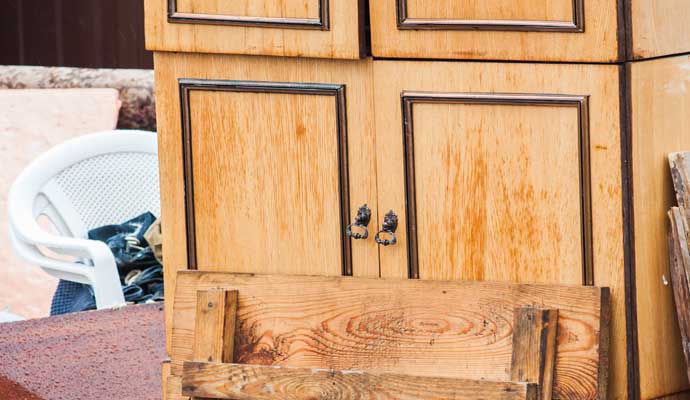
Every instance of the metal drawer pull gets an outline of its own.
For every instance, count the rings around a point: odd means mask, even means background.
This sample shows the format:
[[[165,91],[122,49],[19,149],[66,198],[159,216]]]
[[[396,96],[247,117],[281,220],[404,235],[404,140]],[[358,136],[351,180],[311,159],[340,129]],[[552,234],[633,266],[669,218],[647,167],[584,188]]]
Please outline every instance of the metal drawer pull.
[[[393,210],[390,210],[384,217],[382,228],[375,236],[375,241],[380,245],[386,246],[393,245],[397,244],[397,238],[395,234],[398,224],[398,217]],[[381,237],[382,235],[390,237],[387,239],[382,239]]]
[[[367,227],[371,219],[371,211],[367,205],[368,204],[363,204],[358,210],[357,214],[353,223],[347,226],[346,231],[346,235],[354,239],[364,239],[368,238],[368,229]],[[352,227],[359,229],[361,232],[353,232]]]

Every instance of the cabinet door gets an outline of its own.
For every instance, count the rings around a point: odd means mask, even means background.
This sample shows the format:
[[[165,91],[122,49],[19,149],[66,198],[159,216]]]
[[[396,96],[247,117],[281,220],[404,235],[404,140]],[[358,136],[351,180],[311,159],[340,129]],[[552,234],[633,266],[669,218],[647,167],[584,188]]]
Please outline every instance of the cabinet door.
[[[360,0],[244,0],[221,1],[209,0],[145,0],[147,48],[151,50],[239,54],[357,59],[365,51],[364,18],[366,8]]]
[[[159,118],[163,211],[167,252],[165,256],[176,267],[207,270],[260,273],[378,276],[378,248],[371,240],[352,240],[344,234],[359,205],[367,203],[373,212],[372,221],[376,223],[375,172],[373,127],[370,84],[371,61],[347,62],[246,57],[156,54]]]
[[[620,208],[593,209],[592,202],[605,200],[620,205],[620,173],[618,112],[617,67],[589,66],[408,62],[376,61],[375,65],[377,132],[380,212],[392,210],[399,216],[398,243],[380,248],[382,274],[386,276],[407,276],[428,279],[455,279],[586,284],[597,283],[596,267],[618,258],[621,242],[612,243],[605,237],[610,221],[620,221]],[[594,246],[597,236],[605,245]]]
[[[614,0],[372,0],[370,4],[372,41],[372,55],[384,57],[509,60],[576,61],[616,61],[619,57],[623,34],[618,29],[618,18],[623,15],[622,2]]]

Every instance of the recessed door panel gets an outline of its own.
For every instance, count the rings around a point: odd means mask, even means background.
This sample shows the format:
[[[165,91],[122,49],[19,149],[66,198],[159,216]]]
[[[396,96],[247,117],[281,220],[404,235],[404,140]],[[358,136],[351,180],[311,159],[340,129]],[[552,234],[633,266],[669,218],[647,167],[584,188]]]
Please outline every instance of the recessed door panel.
[[[212,15],[241,18],[242,17],[275,18],[314,19],[319,18],[320,12],[320,0],[296,0],[274,1],[267,0],[261,1],[242,0],[228,1],[200,0],[176,0],[177,12],[183,13]]]
[[[405,19],[409,22],[416,20],[425,20],[431,23],[448,23],[455,20],[457,24],[472,23],[477,25],[486,24],[511,23],[516,24],[521,21],[525,23],[540,21],[545,24],[552,24],[572,22],[575,20],[580,0],[534,0],[517,2],[513,0],[439,0],[431,2],[424,0],[398,0],[400,8],[406,11]]]
[[[539,96],[531,97],[533,104],[521,104],[523,97],[483,95],[483,103],[474,103],[477,98],[455,93],[404,94],[407,103],[406,170],[408,213],[411,273],[421,278],[518,281],[529,273],[531,280],[549,282],[556,271],[530,272],[531,265],[551,265],[562,278],[575,282],[590,274],[584,255],[592,249],[584,247],[584,215],[589,213],[589,205],[580,201],[584,189],[580,176],[582,169],[580,143],[588,132],[582,129],[580,98],[573,98],[571,102],[560,102],[554,98]]]
[[[239,272],[254,272],[259,264],[264,272],[285,272],[285,265],[295,262],[311,265],[327,265],[351,274],[350,242],[344,235],[344,223],[349,217],[349,198],[346,126],[344,111],[344,87],[340,85],[303,85],[255,82],[233,82],[183,81],[181,85],[185,107],[183,114],[188,128],[185,135],[187,166],[187,219],[190,242],[189,266],[201,269],[224,264]]]

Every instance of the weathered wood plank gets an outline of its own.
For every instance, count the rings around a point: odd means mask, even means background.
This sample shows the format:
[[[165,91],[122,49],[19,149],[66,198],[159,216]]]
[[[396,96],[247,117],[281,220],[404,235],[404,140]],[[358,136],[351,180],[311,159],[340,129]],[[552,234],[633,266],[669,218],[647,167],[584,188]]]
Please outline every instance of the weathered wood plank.
[[[559,309],[558,340],[554,394],[562,399],[600,399],[606,392],[608,354],[609,292],[606,288],[532,285],[492,282],[442,281],[263,275],[183,271],[178,274],[177,289],[174,297],[171,354],[174,375],[182,375],[182,361],[194,361],[192,346],[195,322],[197,290],[232,289],[239,291],[234,363],[325,368],[337,370],[357,370],[494,381],[510,381],[514,309],[526,306]]]
[[[669,243],[669,255],[671,278],[673,289],[675,304],[681,335],[683,352],[686,362],[686,371],[690,380],[690,368],[687,367],[690,363],[690,277],[688,273],[690,269],[690,252],[688,244],[688,236],[687,217],[682,207],[673,207],[668,213],[670,222]]]
[[[558,309],[543,309],[531,307],[516,309],[515,313],[511,367],[511,380],[519,382],[530,382],[537,383],[540,388],[540,400],[548,400],[552,398],[553,381],[555,364],[558,315]]]
[[[193,355],[195,360],[214,362],[233,362],[234,338],[238,293],[234,290],[216,290],[201,290],[197,292],[195,332],[193,341],[194,345]]]
[[[356,371],[341,371],[306,368],[290,368],[253,365],[185,362],[182,383],[183,394],[203,398],[246,400],[324,400],[347,399],[370,400],[446,400],[474,400],[478,399],[495,400],[538,400],[538,385],[531,383],[477,381],[461,379],[428,377]]]
[[[182,377],[173,375],[170,375],[167,379],[164,388],[164,400],[190,400],[190,396],[184,396],[182,393]]]
[[[690,208],[690,152],[678,152],[674,153],[670,153],[668,157],[677,201],[679,206],[686,209]]]

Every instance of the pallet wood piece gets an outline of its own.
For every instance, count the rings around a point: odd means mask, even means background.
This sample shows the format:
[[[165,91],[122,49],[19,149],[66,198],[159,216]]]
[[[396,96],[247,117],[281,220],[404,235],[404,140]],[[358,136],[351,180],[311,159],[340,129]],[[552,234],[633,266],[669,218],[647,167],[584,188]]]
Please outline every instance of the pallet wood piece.
[[[357,371],[340,371],[311,368],[291,368],[253,365],[185,362],[182,383],[184,394],[206,398],[245,400],[309,400],[314,399],[405,400],[422,399],[449,400],[474,400],[478,399],[497,400],[537,400],[539,387],[533,383],[475,381],[462,379],[427,377]]]
[[[690,210],[690,152],[675,152],[668,155],[672,178],[677,200],[679,206]]]
[[[162,383],[161,387],[163,388],[163,399],[161,400],[168,400],[168,398],[167,385],[168,379],[171,375],[171,368],[170,361],[169,359],[162,361],[161,368],[161,373]]]
[[[190,397],[182,394],[182,376],[170,375],[167,379],[164,388],[164,400],[190,400]]]
[[[683,353],[686,361],[686,372],[690,380],[690,377],[690,356],[690,277],[688,274],[690,271],[690,252],[688,244],[688,236],[687,215],[682,207],[673,207],[668,213],[670,222],[669,243],[669,255],[671,278],[677,315],[680,329]]]
[[[531,307],[517,309],[515,313],[511,367],[511,380],[518,382],[533,382],[539,384],[540,400],[548,400],[552,399],[553,379],[555,364],[558,315],[558,309],[542,309]]]
[[[238,306],[234,362],[246,364],[326,368],[336,370],[354,369],[388,373],[509,382],[510,376],[514,309],[521,306],[559,308],[558,341],[554,395],[564,399],[602,399],[606,397],[608,365],[609,293],[608,288],[530,285],[492,282],[455,282],[337,277],[288,276],[182,271],[178,273],[173,309],[172,345],[173,374],[182,375],[182,362],[194,360],[192,348],[195,320],[197,290],[222,289],[238,290]]]
[[[312,399],[316,394],[333,392],[335,398],[412,398],[457,399],[482,397],[489,399],[532,399],[550,400],[556,348],[555,344],[558,311],[531,307],[515,309],[513,340],[513,352],[511,364],[513,382],[495,382],[440,378],[418,378],[410,375],[374,374],[362,371],[340,371],[316,369],[271,367],[237,364],[183,363],[183,376],[172,383],[176,392],[185,395],[208,398],[257,399],[267,398]],[[224,340],[213,347],[223,348],[234,340],[234,323],[228,323],[228,318],[234,318],[236,307],[230,307],[230,311],[226,316],[221,302],[231,296],[231,305],[237,305],[237,291],[197,291],[197,312],[196,333],[202,323],[201,336],[195,335],[195,350],[204,346],[199,342]],[[427,385],[431,385],[434,389],[429,391]]]
[[[202,290],[197,292],[196,305],[196,316],[194,340],[194,359],[199,361],[218,362],[232,362],[234,349],[234,335],[236,319],[238,292],[234,290]]]

